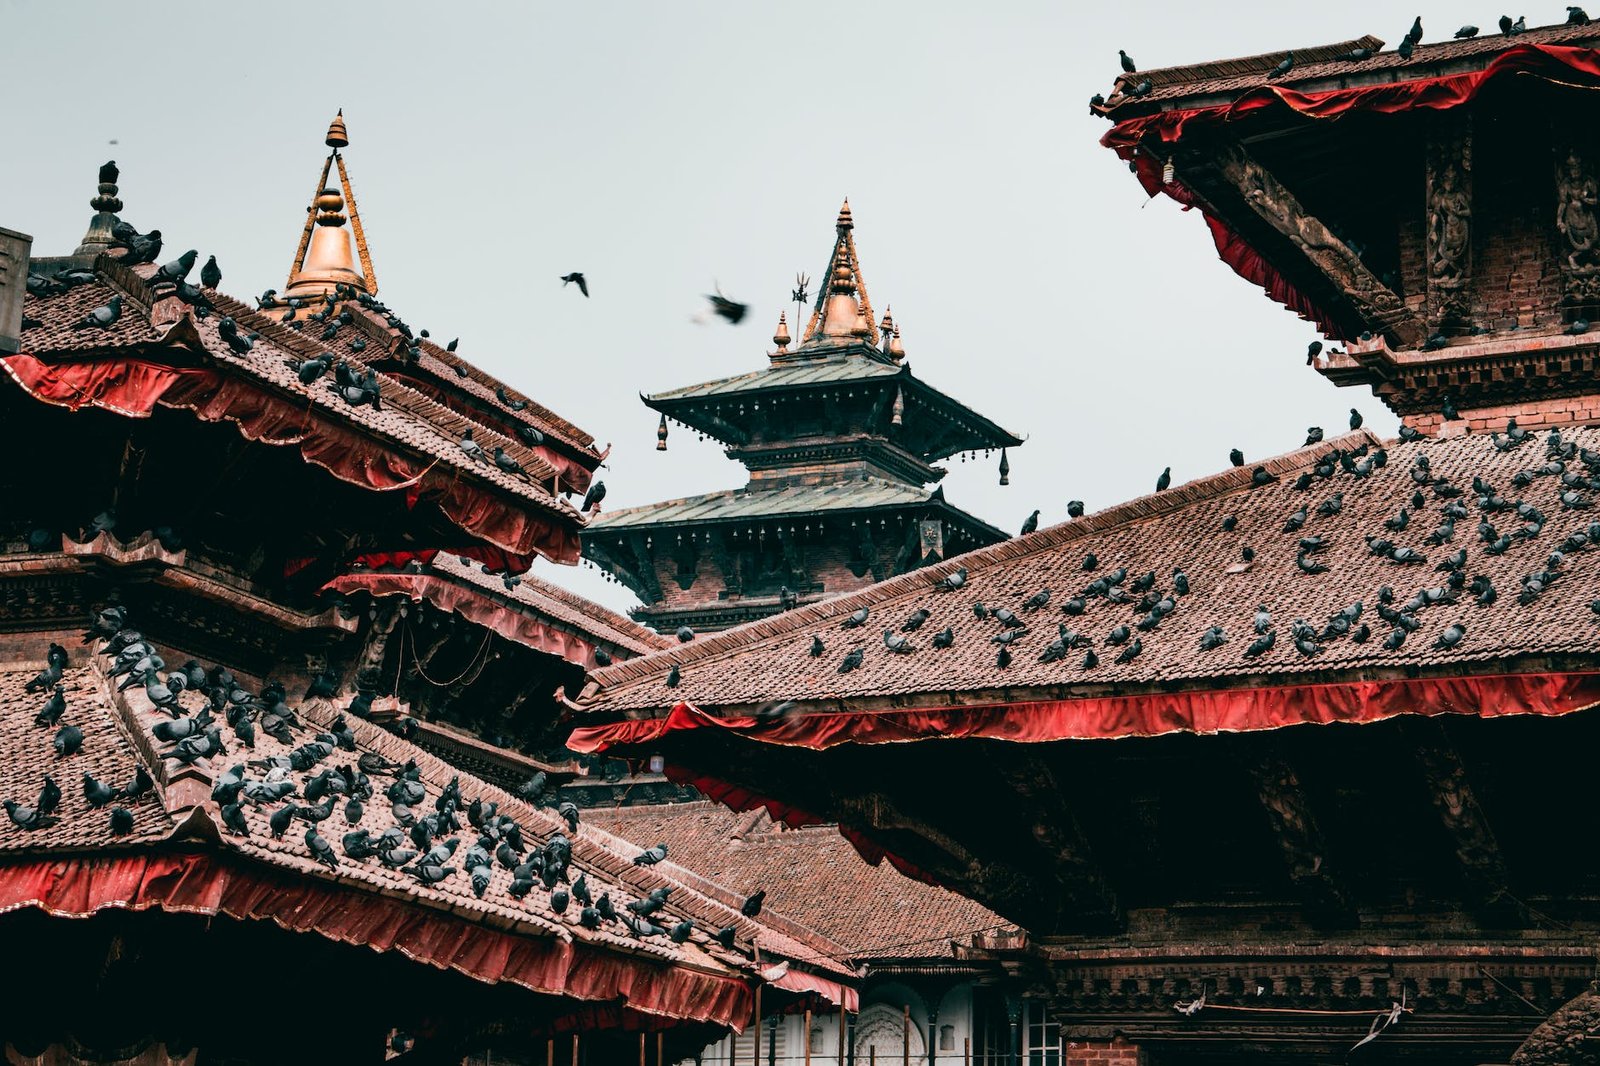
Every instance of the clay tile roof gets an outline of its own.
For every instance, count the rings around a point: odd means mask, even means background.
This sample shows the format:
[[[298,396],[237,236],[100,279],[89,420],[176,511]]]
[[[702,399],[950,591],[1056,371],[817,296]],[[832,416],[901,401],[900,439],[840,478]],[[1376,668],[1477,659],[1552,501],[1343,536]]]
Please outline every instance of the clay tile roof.
[[[463,814],[458,849],[449,863],[457,871],[437,884],[425,885],[407,873],[386,868],[375,857],[356,862],[344,854],[340,841],[345,832],[367,828],[375,837],[396,823],[384,791],[393,779],[380,773],[371,776],[375,793],[351,823],[342,796],[334,796],[334,813],[317,827],[340,859],[335,870],[313,861],[304,839],[308,823],[297,819],[281,840],[271,839],[267,820],[281,804],[245,808],[250,835],[237,837],[224,831],[218,802],[211,798],[211,783],[230,766],[244,763],[248,779],[261,780],[271,759],[281,759],[333,724],[341,709],[325,700],[292,701],[304,726],[287,746],[258,729],[253,748],[245,749],[232,730],[217,717],[229,753],[201,760],[188,769],[163,755],[173,747],[155,736],[154,727],[170,717],[150,703],[141,684],[117,693],[106,684],[105,659],[76,648],[65,680],[69,703],[65,721],[79,725],[87,736],[80,754],[57,760],[49,742],[54,731],[31,726],[43,698],[22,694],[22,686],[43,664],[26,664],[0,674],[0,742],[7,758],[0,765],[0,792],[31,805],[46,771],[54,773],[63,793],[60,824],[30,833],[0,820],[0,853],[99,849],[178,836],[202,841],[266,864],[449,913],[499,929],[590,945],[709,971],[753,970],[748,947],[754,941],[769,956],[788,958],[837,978],[850,979],[854,970],[832,957],[830,943],[772,929],[673,877],[671,864],[641,868],[630,861],[641,848],[602,832],[570,831],[554,810],[533,807],[496,786],[482,782],[384,729],[350,716],[346,722],[355,739],[354,751],[337,750],[310,771],[290,773],[298,788],[318,771],[356,764],[361,755],[374,754],[399,765],[414,761],[427,794],[415,813],[427,815],[450,780],[458,780],[464,801],[494,802],[519,823],[531,849],[560,831],[572,844],[572,879],[582,872],[595,896],[608,892],[618,907],[661,886],[673,889],[666,907],[654,920],[668,928],[688,917],[697,927],[682,946],[663,936],[636,939],[618,924],[591,931],[578,924],[580,908],[575,902],[560,916],[541,887],[519,902],[508,893],[510,873],[497,863],[483,899],[474,895],[462,861],[477,835]],[[110,837],[107,812],[87,809],[80,778],[85,769],[116,785],[129,781],[140,762],[148,766],[158,786],[143,803],[135,806],[135,834],[129,838]],[[709,934],[728,923],[738,927],[736,950],[726,951]],[[178,696],[186,714],[205,707],[205,695],[189,689]]]
[[[557,471],[522,443],[462,415],[391,377],[382,374],[382,408],[353,407],[334,395],[324,380],[309,386],[302,384],[285,360],[302,360],[329,350],[312,336],[304,336],[229,296],[208,291],[217,313],[202,320],[189,319],[211,361],[272,391],[298,396],[320,417],[356,427],[437,460],[504,494],[508,494],[575,527],[583,522],[575,507],[549,490]],[[99,280],[50,298],[25,297],[23,314],[42,323],[22,332],[23,351],[50,361],[91,359],[167,341],[167,330],[151,326],[151,296],[144,279],[155,270],[149,266],[127,268],[103,255],[97,265]],[[527,469],[528,478],[517,477],[466,455],[457,445],[469,428],[486,452],[498,445]],[[108,330],[72,330],[72,324],[119,292],[125,298],[121,318]],[[237,356],[217,334],[217,324],[221,315],[232,316],[243,331],[261,332],[251,352]],[[344,358],[363,373],[367,366],[358,356],[348,355]]]
[[[1203,97],[1228,97],[1266,85],[1312,91],[1362,84],[1382,84],[1433,75],[1480,69],[1505,50],[1522,45],[1577,45],[1600,41],[1600,22],[1582,26],[1560,24],[1534,28],[1513,36],[1502,35],[1492,20],[1482,25],[1479,36],[1459,41],[1447,38],[1457,27],[1435,25],[1408,60],[1395,51],[1378,51],[1384,42],[1373,36],[1323,46],[1293,49],[1296,64],[1288,75],[1269,83],[1265,77],[1291,49],[1256,56],[1141,71],[1118,76],[1110,110],[1117,118],[1174,105],[1177,101]],[[1140,99],[1117,95],[1148,77],[1153,91]],[[1370,59],[1354,62],[1341,58],[1358,46],[1376,52]]]
[[[762,914],[767,920],[791,919],[841,945],[842,958],[949,959],[952,941],[965,942],[974,934],[1010,926],[1003,919],[961,895],[905,877],[889,863],[868,864],[833,825],[793,829],[771,820],[764,811],[739,814],[717,803],[701,802],[586,810],[585,822],[630,838],[666,841],[677,863],[743,895],[763,888],[767,893]]]
[[[57,824],[29,832],[18,829],[0,812],[0,854],[8,855],[38,851],[119,848],[167,837],[175,824],[153,790],[139,801],[121,800],[100,809],[91,808],[83,792],[84,773],[118,789],[132,782],[141,760],[128,734],[110,712],[111,696],[102,674],[86,665],[88,650],[74,648],[61,683],[68,707],[56,727],[38,727],[32,723],[50,693],[27,694],[24,687],[45,665],[43,660],[0,670],[0,800],[10,799],[33,807],[48,773],[62,791]],[[80,753],[70,757],[59,758],[51,743],[58,729],[69,724],[79,727],[86,736]],[[113,838],[109,830],[110,807],[121,804],[134,815],[134,832]]]
[[[1600,549],[1569,550],[1555,580],[1529,605],[1518,604],[1524,578],[1545,569],[1549,554],[1599,516],[1595,507],[1564,508],[1557,476],[1538,476],[1521,489],[1512,480],[1547,463],[1542,433],[1505,452],[1484,435],[1386,444],[1387,464],[1360,478],[1335,464],[1330,478],[1312,472],[1334,449],[1379,448],[1379,440],[1361,431],[1271,459],[1262,464],[1278,480],[1252,489],[1250,464],[1135,500],[863,589],[595,672],[582,706],[594,712],[647,711],[686,702],[702,707],[758,705],[777,700],[887,700],[914,695],[960,699],[956,694],[1087,695],[1137,686],[1217,687],[1420,671],[1471,672],[1510,667],[1520,659],[1566,657],[1593,666],[1596,630],[1589,604],[1600,578]],[[1082,615],[1063,614],[1061,606],[1094,579],[1126,566],[1129,581],[1153,571],[1157,591],[1173,590],[1175,566],[1184,569],[1191,589],[1153,632],[1140,632],[1143,654],[1121,665],[1106,640],[1112,629],[1139,621],[1135,606],[1091,596]],[[1440,561],[1461,547],[1468,553],[1463,573],[1490,577],[1499,601],[1479,608],[1469,593],[1416,612],[1421,625],[1396,651],[1383,647],[1391,628],[1377,614],[1379,588],[1392,585],[1397,607],[1422,589],[1446,584]],[[1478,537],[1474,476],[1487,480],[1509,504],[1525,500],[1548,519],[1541,532],[1490,555]],[[1296,618],[1319,628],[1358,598],[1373,636],[1366,643],[1327,639],[1313,659],[1302,656],[1289,634]],[[1410,511],[1417,462],[1460,489],[1467,514],[1443,548],[1427,544],[1446,502],[1423,484],[1423,506]],[[1101,664],[1084,670],[1081,650],[1050,664],[1038,660],[1058,634],[1058,623],[1093,639]],[[1011,644],[1011,667],[997,667],[999,622],[974,617],[979,603],[1016,612],[1027,630]],[[1278,639],[1260,658],[1246,658],[1257,604],[1269,607]],[[881,637],[920,608],[932,614],[911,637],[914,653],[892,654]],[[1368,551],[1369,535],[1421,552],[1427,562],[1408,566]],[[1312,556],[1327,572],[1303,574],[1296,563],[1299,540],[1321,536],[1326,548]],[[1564,441],[1600,452],[1600,429],[1567,428]],[[970,576],[959,592],[936,592],[932,582],[962,566]],[[1228,642],[1208,653],[1197,650],[1201,635],[1211,626],[1222,626]],[[1499,533],[1514,533],[1525,524],[1514,512],[1488,515]],[[1434,647],[1442,632],[1459,622],[1466,637],[1451,650]],[[1383,524],[1405,505],[1411,517],[1405,532],[1391,533]],[[930,637],[947,626],[956,632],[953,648],[931,649]],[[836,672],[846,653],[859,647],[864,663],[852,673]],[[1047,607],[1029,614],[1023,602],[1044,589],[1051,593]],[[871,610],[865,626],[847,630],[841,623],[862,606]],[[1284,525],[1303,506],[1309,511],[1303,530],[1286,534]],[[1316,509],[1340,493],[1343,511],[1325,518]],[[1586,506],[1600,495],[1584,483],[1575,499]],[[1566,467],[1575,477],[1594,477],[1576,457]],[[814,635],[827,645],[820,659],[808,654]],[[682,676],[675,689],[664,683],[674,664]],[[1089,553],[1099,561],[1093,573],[1082,569]],[[1241,562],[1247,545],[1256,553],[1252,565]],[[1302,473],[1311,477],[1304,492],[1294,486]]]
[[[926,488],[875,478],[866,477],[845,482],[817,485],[794,484],[778,488],[750,490],[727,490],[605,512],[591,519],[588,528],[597,531],[614,531],[636,527],[780,517],[802,518],[822,512],[858,510],[890,506],[915,506],[929,503],[934,494]]]
[[[483,572],[481,564],[470,563],[442,552],[430,565],[430,569],[508,599],[530,610],[606,643],[640,655],[670,646],[672,640],[626,617],[581,596],[530,574],[523,575],[513,589],[507,591],[501,577]]]

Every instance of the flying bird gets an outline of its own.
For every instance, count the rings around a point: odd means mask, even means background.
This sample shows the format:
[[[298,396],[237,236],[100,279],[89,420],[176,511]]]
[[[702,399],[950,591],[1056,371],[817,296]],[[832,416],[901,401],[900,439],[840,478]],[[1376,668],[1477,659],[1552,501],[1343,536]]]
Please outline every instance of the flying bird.
[[[580,291],[586,299],[590,296],[585,275],[577,271],[560,276],[564,287],[572,283],[576,283]],[[455,350],[453,341],[449,350]]]
[[[721,294],[720,289],[714,294],[707,294],[706,299],[710,302],[713,313],[722,318],[731,324],[738,324],[743,320],[749,310],[748,305],[730,299]]]

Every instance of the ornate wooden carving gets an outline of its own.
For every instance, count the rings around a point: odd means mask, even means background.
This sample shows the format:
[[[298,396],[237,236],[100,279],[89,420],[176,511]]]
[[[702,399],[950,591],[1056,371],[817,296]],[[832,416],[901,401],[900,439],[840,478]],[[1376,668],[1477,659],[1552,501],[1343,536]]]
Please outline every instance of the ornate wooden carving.
[[[1497,924],[1522,924],[1527,918],[1521,905],[1510,895],[1505,861],[1494,833],[1470,783],[1467,771],[1459,753],[1438,723],[1425,720],[1405,723],[1405,737],[1412,743],[1432,803],[1449,838],[1467,884],[1480,905],[1480,917],[1493,919]]]
[[[1561,236],[1560,263],[1564,286],[1563,304],[1570,307],[1593,308],[1600,305],[1600,186],[1587,153],[1575,144],[1557,145],[1555,167],[1557,201],[1555,225]]]
[[[1279,752],[1268,750],[1258,754],[1248,763],[1261,802],[1293,882],[1302,894],[1308,918],[1315,924],[1326,927],[1347,927],[1357,922],[1347,894],[1337,880],[1328,855],[1327,844],[1295,769]]]
[[[730,548],[726,533],[721,529],[714,528],[708,531],[708,545],[712,559],[722,575],[726,590],[731,593],[738,593],[742,591],[743,583],[737,556]]]
[[[1123,921],[1121,906],[1090,846],[1075,815],[1065,800],[1064,792],[1052,767],[1038,754],[1016,744],[1018,750],[996,755],[992,761],[1005,784],[1023,801],[1018,808],[1028,822],[1031,835],[1064,885],[1070,904],[1065,910],[1075,924],[1091,927],[1118,927]]]
[[[650,602],[659,602],[664,598],[656,568],[655,554],[644,533],[634,532],[629,535],[629,544],[635,556],[639,560],[638,577],[648,594]]]
[[[1418,316],[1364,264],[1358,255],[1317,218],[1307,213],[1295,197],[1240,145],[1220,155],[1219,170],[1263,221],[1293,242],[1318,269],[1337,285],[1363,316],[1404,345],[1419,345],[1427,332]]]
[[[1433,329],[1467,324],[1471,321],[1472,165],[1472,141],[1467,119],[1448,116],[1440,120],[1439,132],[1428,145],[1426,183],[1426,251],[1428,324]]]

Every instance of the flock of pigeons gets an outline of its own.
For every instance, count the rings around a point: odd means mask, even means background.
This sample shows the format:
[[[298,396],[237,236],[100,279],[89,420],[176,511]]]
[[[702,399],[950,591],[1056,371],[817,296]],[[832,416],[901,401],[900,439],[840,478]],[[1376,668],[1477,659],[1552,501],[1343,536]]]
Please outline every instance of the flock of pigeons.
[[[1304,659],[1316,658],[1335,640],[1363,644],[1377,637],[1386,651],[1398,651],[1421,626],[1424,612],[1469,601],[1477,608],[1491,607],[1501,595],[1488,574],[1471,572],[1471,551],[1494,557],[1540,538],[1549,520],[1540,508],[1516,495],[1541,481],[1553,482],[1559,510],[1583,515],[1594,507],[1600,487],[1600,455],[1552,430],[1545,438],[1543,452],[1513,476],[1507,493],[1478,475],[1461,487],[1434,472],[1427,452],[1418,450],[1407,472],[1413,495],[1364,539],[1367,551],[1399,571],[1427,569],[1436,576],[1405,597],[1386,584],[1377,590],[1371,616],[1358,598],[1319,623],[1296,617],[1287,627],[1287,640]],[[1112,648],[1116,664],[1131,663],[1190,593],[1190,577],[1179,564],[1165,580],[1153,570],[1135,576],[1124,566],[1104,573],[1093,551],[1080,562],[1086,583],[1062,597],[1043,587],[1013,607],[972,604],[975,619],[998,626],[985,640],[995,646],[995,668],[1009,668],[1021,644],[1053,603],[1065,617],[1039,652],[1038,662],[1049,663],[1076,657],[1082,671],[1092,671]],[[1309,497],[1286,515],[1280,531],[1292,541],[1298,574],[1328,573],[1329,536],[1306,529],[1312,519],[1332,519],[1345,511],[1345,483],[1360,482],[1388,465],[1388,449],[1365,442],[1353,447],[1330,446],[1290,488]],[[1540,566],[1521,577],[1515,602],[1526,607],[1567,575],[1567,557],[1600,546],[1600,521],[1583,521],[1553,545]],[[882,629],[882,644],[891,657],[918,652],[917,636],[934,613],[920,606]],[[1280,633],[1264,603],[1252,614],[1244,659],[1262,658],[1277,645]],[[1098,638],[1076,629],[1099,602],[1131,612]],[[1511,420],[1503,433],[1493,433],[1485,444],[1500,453],[1522,452],[1538,439]],[[1467,639],[1467,623],[1455,619],[1437,634],[1432,649],[1449,652]],[[1198,651],[1206,654],[1235,640],[1223,625],[1212,625],[1199,636]],[[849,674],[867,666],[867,646],[857,643],[837,661],[836,673]],[[960,567],[933,583],[934,593],[952,592],[968,585],[968,569]],[[958,627],[944,626],[925,645],[936,653],[958,643]],[[864,605],[842,620],[842,631],[866,628],[874,612]],[[813,633],[804,654],[817,659],[828,654],[828,638]],[[1255,467],[1249,482],[1253,490],[1280,480],[1264,467]],[[673,689],[683,681],[682,667],[674,663],[664,683]],[[1464,541],[1475,524],[1477,548],[1455,547],[1459,529]],[[1256,558],[1254,548],[1242,544],[1238,563],[1247,566]],[[1238,516],[1229,513],[1220,520],[1223,533],[1236,531]],[[1310,427],[1306,447],[1323,442],[1321,427]],[[1417,430],[1402,426],[1401,441],[1417,440]],[[1410,530],[1418,546],[1399,543],[1397,537]],[[1024,535],[1037,526],[1037,510],[1023,526]],[[1082,516],[1082,502],[1071,501],[1069,515]],[[1170,468],[1157,481],[1158,492],[1170,483]],[[1352,408],[1351,429],[1360,428],[1362,416]],[[1588,604],[1600,621],[1600,598]],[[1237,449],[1231,456],[1235,468],[1244,463]]]
[[[1409,59],[1424,35],[1421,17],[1417,16],[1394,51],[1403,59]],[[1509,15],[1501,15],[1498,21],[1499,32],[1505,36],[1517,36],[1527,31],[1526,16],[1520,16],[1513,20]],[[1150,77],[1146,76],[1122,89],[1124,95],[1133,98],[1148,96],[1155,87]],[[1289,74],[1295,66],[1295,56],[1291,50],[1266,75],[1267,81],[1276,80]],[[1354,63],[1371,59],[1378,52],[1374,49],[1358,46],[1341,57],[1344,61]],[[1583,7],[1567,6],[1567,25],[1584,26],[1591,21]],[[1119,50],[1120,65],[1124,75],[1130,77],[1138,73],[1138,67],[1125,50]],[[1472,39],[1479,35],[1481,29],[1474,25],[1463,25],[1453,35],[1456,40]],[[1107,101],[1098,93],[1090,102],[1091,114],[1101,114]]]
[[[243,758],[215,776],[212,793],[224,831],[239,838],[263,832],[279,841],[301,824],[306,853],[329,869],[372,860],[433,886],[463,873],[477,898],[486,896],[496,864],[511,873],[507,893],[518,902],[540,888],[556,916],[576,907],[578,923],[589,930],[617,923],[639,938],[662,936],[682,944],[696,927],[692,919],[659,925],[672,888],[664,886],[615,906],[608,891],[594,896],[584,873],[572,871],[572,836],[578,833],[580,810],[568,801],[556,806],[568,832],[552,832],[542,841],[493,801],[463,796],[458,777],[431,793],[415,760],[399,764],[370,751],[357,752],[356,739],[342,713],[325,729],[315,729],[289,704],[284,686],[270,681],[252,693],[227,669],[190,660],[171,671],[150,641],[129,625],[125,608],[115,605],[101,609],[83,638],[111,663],[105,672],[121,691],[139,687],[156,711],[166,714],[149,729],[165,760],[185,765],[227,757],[233,744],[254,753],[260,734],[272,737],[283,750],[260,758]],[[52,744],[62,765],[84,748],[84,730],[71,722],[62,678],[70,660],[66,648],[52,643],[45,668],[25,685],[29,693],[48,693],[34,720],[35,727],[56,729]],[[150,793],[155,784],[141,764],[128,783],[118,786],[83,773],[82,790],[91,809],[108,808],[111,835],[130,834],[135,820],[127,805]],[[30,805],[11,798],[3,804],[12,827],[27,832],[57,824],[62,792],[53,774],[46,772],[40,792]],[[552,804],[542,771],[518,788],[519,797],[534,806]],[[337,693],[336,675],[326,671],[309,684],[304,698],[331,700]],[[377,833],[360,825],[381,794],[393,824]],[[655,865],[667,858],[667,844],[660,843],[633,856],[635,866]],[[765,892],[756,892],[741,907],[749,918],[760,914]],[[338,817],[346,827],[337,848],[322,833]],[[711,935],[731,950],[737,929],[729,924]],[[184,692],[204,697],[197,711],[184,707]],[[232,731],[232,742],[223,739],[224,724]]]

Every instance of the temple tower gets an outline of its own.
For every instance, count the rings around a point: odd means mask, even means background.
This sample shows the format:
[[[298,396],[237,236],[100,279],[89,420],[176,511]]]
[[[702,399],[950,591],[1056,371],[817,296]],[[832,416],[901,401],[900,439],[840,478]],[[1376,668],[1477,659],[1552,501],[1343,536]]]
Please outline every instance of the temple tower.
[[[1594,59],[1600,28],[1574,7],[1568,24],[1527,29],[1506,18],[1506,32],[1385,49],[1375,37],[1312,48],[1124,75],[1094,108],[1115,124],[1102,140],[1130,163],[1147,190],[1201,208],[1223,261],[1338,342],[1316,361],[1317,370],[1339,385],[1366,385],[1413,429],[1430,436],[1503,431],[1511,418],[1526,430],[1600,422],[1600,180],[1600,145],[1589,114],[1600,71]],[[1288,73],[1269,76],[1291,54]]]
[[[793,344],[787,314],[780,314],[766,368],[736,376],[641,397],[659,415],[658,447],[665,451],[669,421],[719,441],[751,474],[746,487],[606,513],[591,521],[583,538],[585,554],[645,600],[637,618],[664,632],[685,624],[701,630],[719,629],[776,613],[788,606],[849,591],[919,566],[1004,539],[1005,533],[944,501],[938,462],[959,454],[1001,450],[1000,480],[1010,475],[1006,449],[1022,439],[914,377],[890,310],[876,318],[855,246],[852,212],[846,200],[837,217],[834,245],[801,340]],[[795,293],[797,305],[806,300],[804,283]]]

